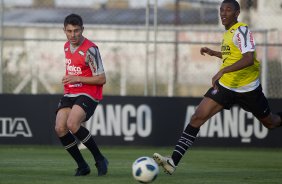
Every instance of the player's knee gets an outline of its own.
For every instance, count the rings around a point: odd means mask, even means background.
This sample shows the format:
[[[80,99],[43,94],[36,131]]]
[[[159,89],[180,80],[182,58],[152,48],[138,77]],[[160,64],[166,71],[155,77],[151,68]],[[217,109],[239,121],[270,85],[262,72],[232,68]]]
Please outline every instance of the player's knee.
[[[76,125],[78,124],[72,121],[68,121],[67,124],[67,126],[68,130],[69,130],[74,133],[77,132],[77,131],[79,128],[80,127]]]
[[[56,125],[55,128],[55,132],[56,132],[58,136],[64,135],[67,131],[66,127],[60,125]]]

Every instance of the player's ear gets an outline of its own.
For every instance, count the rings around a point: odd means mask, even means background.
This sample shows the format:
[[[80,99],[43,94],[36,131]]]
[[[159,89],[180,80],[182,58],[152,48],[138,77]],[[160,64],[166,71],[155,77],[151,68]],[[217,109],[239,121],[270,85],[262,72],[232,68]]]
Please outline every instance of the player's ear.
[[[82,33],[84,30],[84,26],[82,26]]]
[[[237,18],[237,20],[240,13],[240,10],[237,10],[235,13],[235,15]]]

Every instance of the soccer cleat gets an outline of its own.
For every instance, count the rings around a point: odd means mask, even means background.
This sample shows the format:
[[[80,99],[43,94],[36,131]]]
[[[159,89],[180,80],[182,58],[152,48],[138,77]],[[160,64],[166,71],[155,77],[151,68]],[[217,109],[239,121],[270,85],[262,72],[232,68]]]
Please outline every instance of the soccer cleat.
[[[108,169],[108,165],[109,163],[107,159],[105,157],[103,160],[97,161],[95,165],[98,171],[98,176],[102,176],[107,174]]]
[[[76,171],[75,176],[84,176],[89,174],[91,170],[90,169],[88,165],[85,167],[81,168],[77,168]]]
[[[158,165],[163,167],[165,172],[166,172],[166,173],[171,175],[176,169],[176,167],[173,161],[170,157],[166,157],[161,155],[157,153],[154,153],[153,155],[153,159],[155,160]]]

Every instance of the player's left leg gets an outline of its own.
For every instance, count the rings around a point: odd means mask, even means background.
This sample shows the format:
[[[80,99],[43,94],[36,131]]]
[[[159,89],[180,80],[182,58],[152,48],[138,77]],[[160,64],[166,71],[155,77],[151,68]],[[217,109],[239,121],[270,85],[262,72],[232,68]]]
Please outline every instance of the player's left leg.
[[[259,120],[266,128],[271,129],[272,129],[282,126],[282,119],[281,114],[282,114],[281,112],[276,114],[271,113],[267,116],[262,118],[258,118]]]
[[[247,111],[252,112],[253,114],[266,128],[271,129],[282,126],[282,112],[277,113],[275,114],[271,112],[268,102],[262,91],[261,85],[254,90],[249,92],[248,92],[240,94],[237,100],[240,106]]]
[[[77,132],[73,134],[90,150],[96,162],[95,166],[97,167],[98,172],[98,176],[101,176],[106,174],[108,169],[107,170],[108,163],[107,159],[103,156],[99,149],[90,132],[85,127],[81,126]]]

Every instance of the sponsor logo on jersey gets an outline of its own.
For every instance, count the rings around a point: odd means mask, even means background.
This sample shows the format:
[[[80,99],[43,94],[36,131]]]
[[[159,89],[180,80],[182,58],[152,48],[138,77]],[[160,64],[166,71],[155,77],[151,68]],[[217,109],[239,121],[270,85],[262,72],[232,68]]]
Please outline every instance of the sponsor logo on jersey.
[[[250,37],[251,47],[252,45],[251,49],[255,49],[255,45],[253,36],[252,32],[249,32],[250,36],[249,34]]]
[[[240,33],[239,33],[236,35],[237,39],[239,48],[242,53],[242,44],[240,36]]]
[[[77,52],[82,56],[84,56],[85,53],[82,51]]]
[[[72,62],[71,59],[66,58],[65,62],[66,66],[67,73],[70,75],[78,75],[82,74],[82,71],[80,67],[73,65],[72,66]]]
[[[69,87],[72,88],[78,87],[82,87],[82,83],[77,83],[75,84],[69,84]]]
[[[88,58],[89,64],[91,67],[94,73],[96,73],[97,70],[95,64],[95,58],[93,56],[89,55]]]
[[[231,55],[231,49],[229,45],[225,44],[224,43],[221,47],[221,51],[222,55]]]

